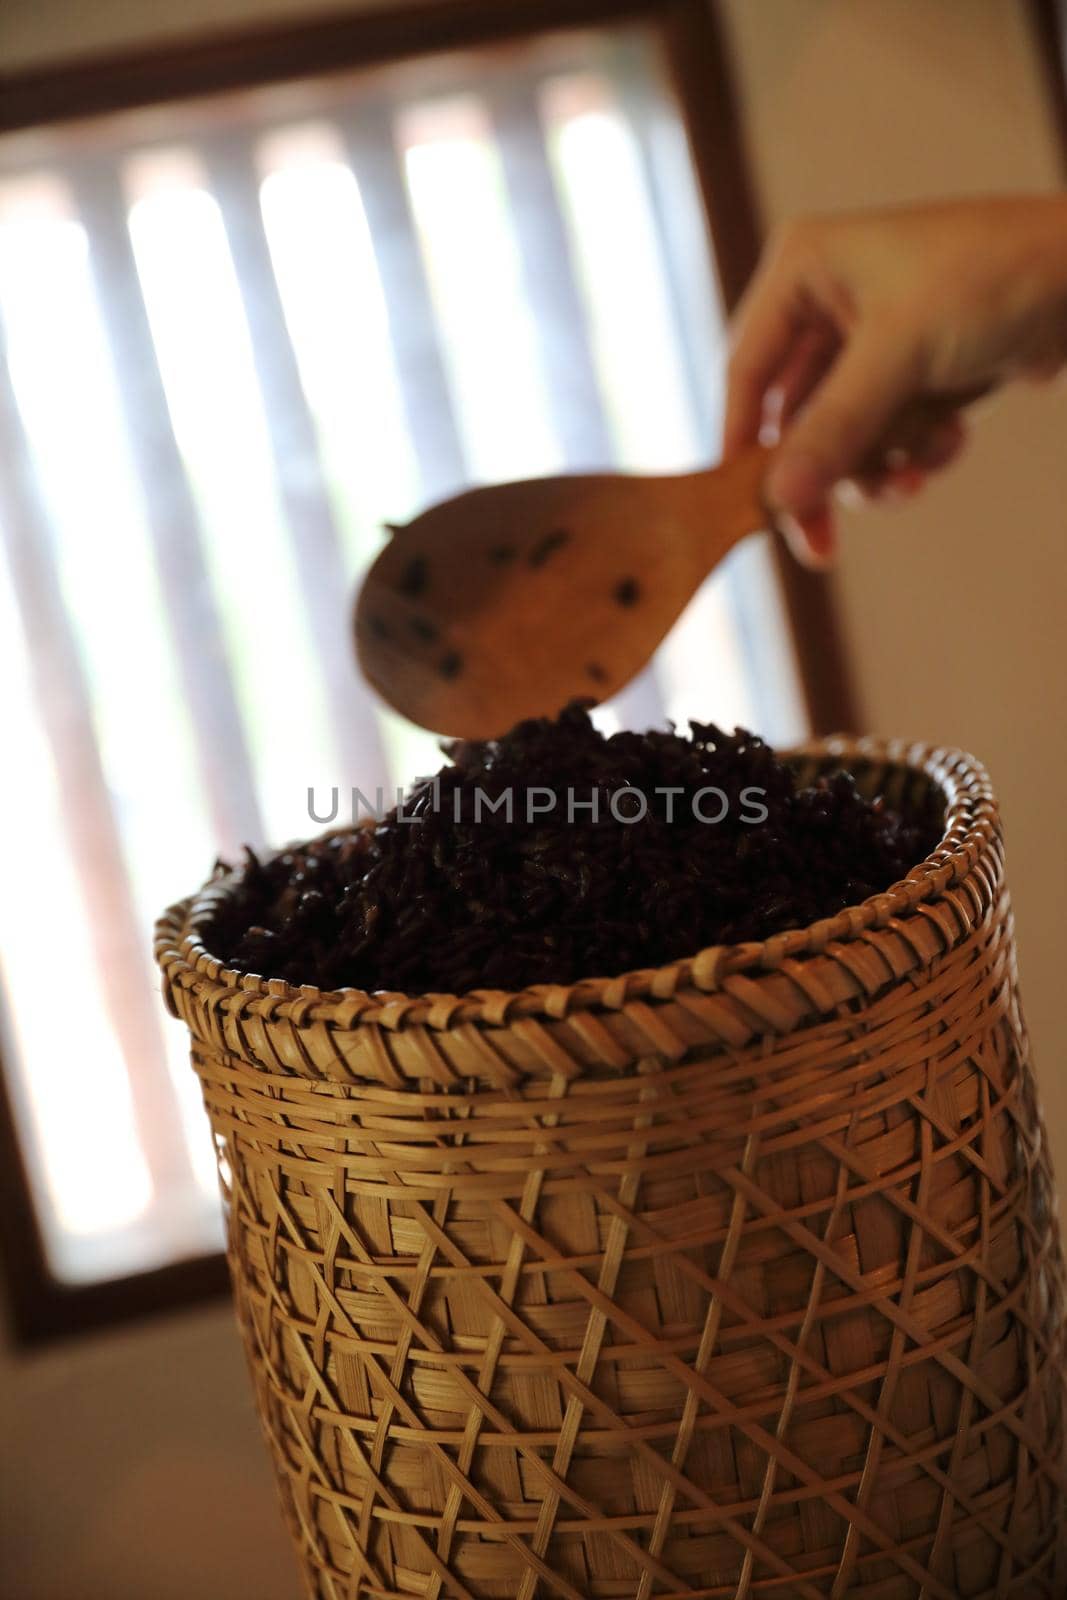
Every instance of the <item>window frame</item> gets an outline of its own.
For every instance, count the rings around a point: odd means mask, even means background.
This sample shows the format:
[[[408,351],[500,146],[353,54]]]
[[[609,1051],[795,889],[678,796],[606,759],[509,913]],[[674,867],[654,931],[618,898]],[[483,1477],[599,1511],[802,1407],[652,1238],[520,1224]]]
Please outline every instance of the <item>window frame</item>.
[[[307,76],[597,26],[643,23],[657,32],[684,118],[726,311],[734,309],[758,259],[763,232],[748,166],[726,45],[713,0],[497,0],[418,0],[372,11],[265,27],[243,27],[0,75],[0,133],[211,95]],[[0,1253],[11,1334],[16,1345],[27,1346],[217,1299],[229,1289],[224,1253],[203,1255],[126,1277],[71,1287],[50,1273],[17,1131],[12,1093],[0,1064]],[[814,734],[856,730],[859,718],[830,579],[801,569],[778,545],[775,556],[791,627],[805,706]]]
[[[1067,178],[1067,3],[1063,0],[1030,0],[1031,29],[1035,47],[1045,79],[1045,89],[1060,151],[1061,163]]]

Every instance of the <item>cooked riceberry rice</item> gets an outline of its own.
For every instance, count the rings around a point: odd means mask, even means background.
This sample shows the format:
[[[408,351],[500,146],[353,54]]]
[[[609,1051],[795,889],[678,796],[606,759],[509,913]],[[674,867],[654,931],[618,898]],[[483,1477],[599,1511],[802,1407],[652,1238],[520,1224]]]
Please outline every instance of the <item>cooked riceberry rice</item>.
[[[792,772],[757,736],[694,722],[689,739],[672,732],[598,734],[580,701],[555,718],[525,721],[497,741],[446,745],[452,763],[406,796],[403,822],[392,812],[375,826],[334,832],[261,860],[249,849],[244,873],[203,932],[211,952],[238,969],[329,989],[351,985],[369,990],[458,992],[605,976],[671,961],[713,944],[760,939],[829,915],[891,885],[937,845],[940,819],[933,798],[919,814],[905,816],[861,794],[845,772],[800,789]],[[698,820],[692,796],[712,787],[727,796],[726,816],[718,823]],[[556,811],[527,820],[526,793],[534,788],[560,796]],[[475,820],[475,790],[495,800],[512,790],[513,820],[484,808]],[[647,815],[628,823],[612,816],[611,798],[622,817],[640,809],[638,798],[617,796],[626,787],[646,797]],[[698,803],[704,816],[716,816],[724,803],[713,795]],[[598,794],[598,819],[580,803]],[[569,789],[578,803],[568,822],[565,798]],[[765,821],[748,821],[758,804],[767,808]]]

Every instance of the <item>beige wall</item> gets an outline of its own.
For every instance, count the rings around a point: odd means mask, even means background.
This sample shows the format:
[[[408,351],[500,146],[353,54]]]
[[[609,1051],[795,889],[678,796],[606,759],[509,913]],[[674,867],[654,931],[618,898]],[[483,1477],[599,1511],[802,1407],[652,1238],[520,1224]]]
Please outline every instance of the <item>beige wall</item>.
[[[1067,598],[1067,391],[1004,398],[979,425],[979,447],[920,502],[896,513],[867,511],[849,526],[839,585],[870,729],[967,745],[988,761],[1003,799],[1019,928],[1024,989],[1060,1170],[1067,1179],[1067,1083],[1060,1069],[1059,909],[1067,889],[1058,815],[1065,790],[1063,617]],[[197,1600],[292,1600],[296,1592],[227,1310],[221,1309],[24,1359],[2,1358],[5,1448],[0,1454],[0,1499],[7,1536],[0,1551],[0,1592],[26,1600]],[[1059,181],[1058,163],[1021,2],[999,0],[726,0],[761,193],[769,219],[800,210],[993,189],[1047,189]],[[237,19],[287,12],[297,0],[186,0],[179,8],[151,0],[8,0],[0,24],[0,55],[9,66]]]

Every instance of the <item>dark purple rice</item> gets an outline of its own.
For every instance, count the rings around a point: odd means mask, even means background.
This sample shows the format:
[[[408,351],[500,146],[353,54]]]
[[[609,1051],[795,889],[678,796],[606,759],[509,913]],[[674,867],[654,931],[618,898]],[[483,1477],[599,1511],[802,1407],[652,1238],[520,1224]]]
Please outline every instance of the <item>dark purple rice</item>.
[[[740,728],[730,735],[711,724],[692,723],[689,739],[672,732],[598,734],[580,701],[555,718],[524,721],[499,740],[446,746],[453,761],[406,796],[403,823],[393,812],[374,827],[343,830],[261,859],[248,849],[244,875],[203,932],[209,950],[237,969],[322,987],[417,992],[458,992],[607,976],[688,956],[709,945],[758,939],[811,922],[886,888],[937,846],[941,820],[933,798],[907,817],[861,794],[843,771],[804,789],[764,742]],[[563,799],[556,813],[526,822],[525,792],[533,786],[599,798],[599,821],[583,809],[568,823]],[[648,797],[648,815],[630,824],[614,820],[608,800],[626,786]],[[730,805],[721,823],[702,822],[693,815],[692,795],[711,786],[725,792]],[[478,788],[495,800],[509,787],[514,793],[514,821],[485,810],[475,821],[472,801]],[[753,823],[741,790],[762,788],[767,820]],[[654,791],[670,787],[684,791],[670,801]],[[722,802],[703,800],[704,814],[715,815]]]

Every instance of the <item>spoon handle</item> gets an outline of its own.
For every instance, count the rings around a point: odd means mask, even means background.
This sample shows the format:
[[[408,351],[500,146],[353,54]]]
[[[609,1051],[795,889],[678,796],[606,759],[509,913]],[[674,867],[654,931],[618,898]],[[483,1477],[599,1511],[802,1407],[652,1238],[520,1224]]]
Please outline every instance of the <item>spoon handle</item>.
[[[699,553],[710,571],[743,536],[760,528],[772,529],[776,522],[762,489],[774,450],[755,444],[718,467],[686,475],[674,481]],[[887,458],[898,452],[907,454],[924,446],[930,432],[989,394],[990,386],[982,385],[959,391],[918,396],[899,412],[857,471],[874,475],[884,470]]]
[[[773,520],[764,500],[762,487],[772,454],[767,448],[757,445],[746,449],[720,466],[671,479],[680,512],[706,570],[711,570],[741,538],[762,528],[772,528]]]

